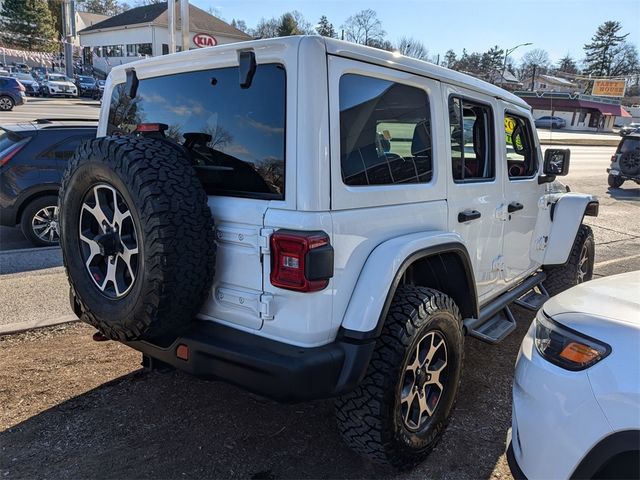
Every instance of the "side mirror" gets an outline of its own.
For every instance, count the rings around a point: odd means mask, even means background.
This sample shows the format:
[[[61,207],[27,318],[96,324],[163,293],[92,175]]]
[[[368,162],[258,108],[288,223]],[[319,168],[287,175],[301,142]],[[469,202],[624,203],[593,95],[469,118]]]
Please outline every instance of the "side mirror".
[[[565,176],[568,174],[570,161],[570,149],[547,149],[545,152],[544,159],[543,174],[551,176]]]

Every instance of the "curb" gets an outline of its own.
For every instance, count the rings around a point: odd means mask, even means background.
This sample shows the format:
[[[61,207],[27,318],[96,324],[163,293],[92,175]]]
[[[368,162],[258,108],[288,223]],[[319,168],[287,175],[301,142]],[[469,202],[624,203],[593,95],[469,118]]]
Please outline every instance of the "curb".
[[[619,143],[619,139],[540,139],[540,145],[555,145],[578,146],[594,146],[617,147]]]
[[[78,317],[74,315],[66,315],[58,318],[37,321],[19,322],[10,324],[0,325],[0,336],[9,335],[26,332],[32,330],[48,327],[79,321]]]

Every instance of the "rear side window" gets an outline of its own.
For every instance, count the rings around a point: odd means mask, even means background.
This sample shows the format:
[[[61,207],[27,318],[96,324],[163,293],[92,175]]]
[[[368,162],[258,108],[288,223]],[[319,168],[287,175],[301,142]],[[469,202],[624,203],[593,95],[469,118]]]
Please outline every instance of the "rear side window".
[[[22,137],[10,131],[3,129],[5,128],[0,128],[0,154],[11,147],[16,143],[20,141]]]
[[[493,116],[491,106],[456,97],[451,97],[449,101],[449,108],[452,167],[454,182],[469,181],[478,181],[495,179],[495,166],[493,137]]]
[[[534,143],[532,130],[529,121],[522,117],[506,113],[504,122],[505,128],[507,168],[510,179],[514,179],[531,177],[537,172],[537,150]]]
[[[284,199],[285,143],[286,72],[281,64],[258,64],[251,86],[245,89],[240,87],[238,67],[189,72],[140,80],[136,96],[132,101],[126,93],[124,84],[117,85],[112,93],[107,134],[140,134],[162,136],[183,146],[189,151],[194,167],[207,194],[212,194],[270,199]],[[157,132],[143,134],[151,129]]]
[[[77,136],[69,137],[48,150],[40,156],[54,160],[59,160],[66,161],[70,160],[73,155],[82,142],[94,137],[91,135],[83,135]]]
[[[619,151],[618,153],[622,154],[635,151],[640,150],[640,138],[628,137],[623,139],[619,147]]]
[[[341,162],[342,179],[346,185],[356,186],[425,183],[431,181],[433,170],[430,112],[428,96],[424,90],[390,81],[347,73],[341,78],[339,88],[340,106]]]

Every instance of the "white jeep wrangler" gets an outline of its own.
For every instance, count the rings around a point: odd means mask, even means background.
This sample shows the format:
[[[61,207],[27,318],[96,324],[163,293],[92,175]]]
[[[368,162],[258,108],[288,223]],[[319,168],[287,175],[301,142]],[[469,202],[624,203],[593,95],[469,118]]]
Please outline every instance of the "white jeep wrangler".
[[[568,173],[569,151],[549,149],[543,159],[529,106],[514,95],[467,75],[387,52],[316,36],[283,38],[226,45],[145,60],[114,68],[106,85],[97,138],[81,146],[68,167],[60,194],[61,241],[75,312],[105,335],[141,351],[147,367],[167,364],[199,376],[222,379],[283,402],[335,397],[339,429],[350,447],[378,461],[404,469],[421,461],[440,439],[453,408],[461,375],[465,334],[495,344],[516,327],[508,305],[515,301],[536,310],[548,296],[592,277],[595,244],[590,228],[581,224],[584,215],[598,215],[595,197],[568,192],[554,177]]]

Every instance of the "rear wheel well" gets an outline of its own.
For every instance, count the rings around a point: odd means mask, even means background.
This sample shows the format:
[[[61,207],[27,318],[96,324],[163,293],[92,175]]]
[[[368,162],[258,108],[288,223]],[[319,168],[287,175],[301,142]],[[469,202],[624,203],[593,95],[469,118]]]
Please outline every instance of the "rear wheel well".
[[[451,251],[419,258],[410,264],[403,273],[400,284],[427,287],[435,289],[451,297],[458,307],[463,318],[477,317],[477,300],[473,280],[470,268],[465,259],[457,252]]]
[[[19,224],[21,222],[23,213],[26,208],[30,204],[35,200],[42,197],[49,196],[58,196],[58,189],[52,189],[50,190],[44,190],[34,193],[24,200],[20,205],[17,212],[16,217],[16,224]]]

